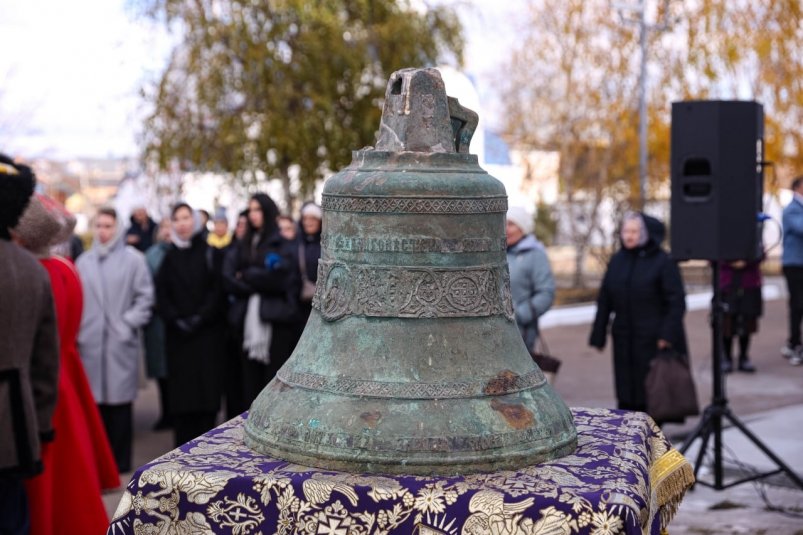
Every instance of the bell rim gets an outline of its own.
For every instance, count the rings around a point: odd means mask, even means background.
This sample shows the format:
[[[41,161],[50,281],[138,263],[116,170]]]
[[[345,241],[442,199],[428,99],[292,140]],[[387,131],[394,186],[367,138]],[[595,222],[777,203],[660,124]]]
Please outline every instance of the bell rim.
[[[355,458],[354,453],[361,450],[320,446],[311,454],[301,446],[292,449],[288,442],[264,442],[246,421],[243,438],[246,446],[257,452],[270,457],[314,469],[343,472],[419,476],[455,476],[511,470],[516,470],[554,460],[575,453],[577,446],[577,433],[574,425],[568,425],[562,434],[568,435],[556,441],[551,437],[545,437],[543,441],[550,441],[548,446],[532,449],[532,441],[519,448],[504,447],[494,450],[496,457],[490,458],[487,450],[476,450],[457,454],[453,451],[445,451],[440,455],[428,453],[405,454],[405,458],[376,456]],[[397,452],[387,452],[392,455]]]

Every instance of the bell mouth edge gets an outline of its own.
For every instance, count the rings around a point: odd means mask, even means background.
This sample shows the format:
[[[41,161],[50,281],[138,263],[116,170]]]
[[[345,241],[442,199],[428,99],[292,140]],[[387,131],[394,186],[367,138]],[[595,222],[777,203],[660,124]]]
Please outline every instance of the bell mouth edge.
[[[557,459],[575,453],[577,446],[577,434],[574,426],[563,432],[569,436],[563,438],[548,450],[540,449],[528,450],[524,447],[503,451],[488,450],[457,455],[453,452],[441,452],[444,456],[448,454],[451,458],[447,460],[443,457],[433,456],[430,452],[404,456],[403,460],[394,459],[389,456],[380,456],[356,458],[345,453],[356,451],[332,448],[327,453],[317,451],[315,456],[295,448],[291,449],[288,444],[268,444],[260,440],[246,423],[244,430],[244,442],[247,447],[266,456],[315,469],[354,473],[425,476],[457,476],[481,473],[515,470]],[[488,451],[494,451],[494,458],[487,455]]]

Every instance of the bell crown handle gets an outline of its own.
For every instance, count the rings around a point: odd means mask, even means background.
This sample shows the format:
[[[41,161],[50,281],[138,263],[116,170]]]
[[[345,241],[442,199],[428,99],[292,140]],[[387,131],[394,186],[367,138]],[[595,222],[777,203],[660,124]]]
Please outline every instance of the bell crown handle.
[[[478,124],[479,119],[478,114],[474,111],[461,105],[456,97],[447,97],[450,117],[454,139],[455,149],[457,153],[469,153],[469,149],[470,143]]]
[[[460,105],[456,98],[446,96],[445,86],[439,71],[432,68],[414,69],[410,68],[397,71],[392,74],[387,85],[379,134],[375,150],[389,152],[458,153],[468,153],[469,144],[478,122],[478,115],[471,110]]]

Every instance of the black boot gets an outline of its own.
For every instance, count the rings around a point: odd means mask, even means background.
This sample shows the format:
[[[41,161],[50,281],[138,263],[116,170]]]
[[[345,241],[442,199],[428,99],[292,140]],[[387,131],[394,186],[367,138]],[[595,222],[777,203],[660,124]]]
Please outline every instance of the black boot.
[[[747,355],[750,342],[750,334],[744,334],[739,337],[739,346],[740,352],[738,369],[742,372],[750,373],[754,373],[756,369]]]
[[[723,339],[723,347],[721,368],[724,373],[731,373],[733,370],[732,353],[732,349],[733,337],[725,336]]]
[[[738,370],[742,372],[751,373],[756,372],[756,369],[750,360],[748,356],[742,355],[739,359]]]

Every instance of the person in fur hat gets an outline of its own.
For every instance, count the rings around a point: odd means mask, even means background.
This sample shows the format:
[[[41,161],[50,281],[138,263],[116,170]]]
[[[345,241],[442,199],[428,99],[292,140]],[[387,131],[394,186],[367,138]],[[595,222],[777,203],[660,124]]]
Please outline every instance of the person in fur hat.
[[[101,208],[94,219],[94,240],[92,248],[78,258],[76,265],[83,284],[84,307],[78,341],[80,354],[120,472],[128,472],[131,468],[133,429],[132,406],[138,390],[140,354],[142,350],[140,331],[151,317],[154,294],[153,282],[143,254],[124,242],[123,231],[114,208]]]
[[[76,219],[50,197],[37,194],[32,199],[12,234],[14,241],[37,256],[49,274],[53,293],[60,344],[60,373],[58,385],[58,398],[53,417],[53,427],[58,433],[42,454],[44,472],[25,482],[31,513],[30,535],[46,535],[62,532],[67,525],[73,533],[102,533],[108,525],[108,518],[101,495],[102,490],[116,488],[120,483],[114,459],[78,353],[77,336],[83,308],[82,287],[73,263],[51,253],[52,245],[63,243],[72,233]]]
[[[23,480],[39,473],[42,468],[42,447],[55,436],[52,416],[56,404],[59,367],[59,349],[51,288],[48,274],[32,254],[11,242],[11,229],[16,226],[34,190],[35,178],[28,166],[16,165],[7,157],[0,155],[0,296],[0,421],[0,534],[28,534],[30,520]]]

